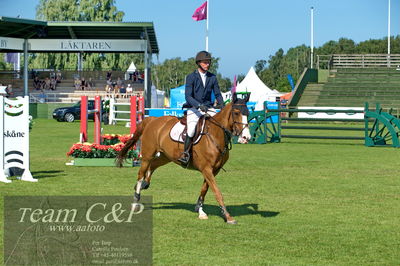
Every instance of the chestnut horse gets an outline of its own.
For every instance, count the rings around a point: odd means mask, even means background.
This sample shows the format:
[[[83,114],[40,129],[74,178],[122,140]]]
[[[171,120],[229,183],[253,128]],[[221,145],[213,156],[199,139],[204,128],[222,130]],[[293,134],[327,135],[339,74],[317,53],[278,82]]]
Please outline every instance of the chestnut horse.
[[[192,147],[192,153],[191,160],[188,167],[199,171],[203,174],[204,180],[199,197],[194,210],[199,213],[199,219],[208,219],[207,215],[203,210],[204,198],[210,186],[221,209],[222,215],[226,222],[230,224],[237,224],[228,212],[225,206],[222,195],[217,185],[215,177],[229,158],[229,151],[231,143],[231,135],[238,136],[241,143],[247,143],[250,138],[250,134],[246,117],[250,114],[246,104],[250,96],[249,94],[243,99],[238,98],[234,93],[232,102],[228,104],[218,113],[215,116],[207,118],[203,134],[199,142]],[[173,162],[179,165],[178,159],[181,155],[183,151],[183,144],[172,140],[169,135],[171,129],[178,122],[178,118],[171,116],[165,116],[163,117],[149,117],[145,119],[138,125],[137,130],[133,136],[126,144],[117,157],[117,166],[121,167],[126,157],[127,153],[139,139],[141,136],[141,149],[142,157],[141,166],[138,173],[137,182],[135,189],[133,207],[140,199],[140,191],[149,187],[152,174],[157,168],[170,162]]]

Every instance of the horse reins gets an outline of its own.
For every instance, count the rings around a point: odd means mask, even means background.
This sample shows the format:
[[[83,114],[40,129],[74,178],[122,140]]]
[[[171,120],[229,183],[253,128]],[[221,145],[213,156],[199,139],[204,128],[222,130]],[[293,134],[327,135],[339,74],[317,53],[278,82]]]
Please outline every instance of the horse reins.
[[[212,141],[217,148],[220,152],[222,157],[226,152],[227,150],[231,150],[232,148],[232,140],[231,142],[232,135],[239,136],[241,135],[243,131],[247,126],[248,129],[249,124],[247,123],[238,122],[233,119],[233,110],[235,105],[246,105],[244,104],[233,104],[232,107],[232,111],[231,109],[230,116],[231,116],[233,121],[233,125],[237,124],[242,125],[242,130],[238,133],[237,134],[236,129],[234,126],[234,135],[233,132],[227,129],[211,116],[209,116],[211,122],[221,128],[224,132],[224,135],[225,143],[223,151],[208,132],[206,132],[205,135],[209,136]]]

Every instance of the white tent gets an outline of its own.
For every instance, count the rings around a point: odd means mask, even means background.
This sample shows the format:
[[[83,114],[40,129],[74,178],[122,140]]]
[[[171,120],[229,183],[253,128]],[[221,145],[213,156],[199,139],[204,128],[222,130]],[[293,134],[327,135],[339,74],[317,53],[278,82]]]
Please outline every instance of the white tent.
[[[250,98],[249,102],[256,102],[255,110],[263,110],[263,103],[266,101],[276,101],[276,97],[278,97],[283,94],[276,90],[272,90],[265,85],[258,76],[255,71],[253,67],[251,67],[246,76],[237,86],[236,91],[239,92],[251,92]]]
[[[131,73],[135,72],[137,68],[136,67],[133,61],[132,61],[129,67],[126,72]]]
[[[126,71],[125,74],[125,80],[128,80],[129,78],[129,74],[133,74],[136,70],[137,69],[133,61],[132,61],[130,65]]]

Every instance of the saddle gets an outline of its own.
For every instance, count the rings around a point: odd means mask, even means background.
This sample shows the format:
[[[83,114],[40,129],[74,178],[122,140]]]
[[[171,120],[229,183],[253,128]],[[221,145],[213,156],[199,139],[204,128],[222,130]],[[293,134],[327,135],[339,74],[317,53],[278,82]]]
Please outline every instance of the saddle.
[[[187,127],[187,116],[185,115],[181,118],[179,118],[179,120],[172,128],[170,132],[170,136],[173,141],[184,143],[186,137]],[[200,141],[202,134],[204,131],[205,122],[207,118],[205,115],[201,116],[196,126],[195,135],[194,133],[193,140],[193,145]]]

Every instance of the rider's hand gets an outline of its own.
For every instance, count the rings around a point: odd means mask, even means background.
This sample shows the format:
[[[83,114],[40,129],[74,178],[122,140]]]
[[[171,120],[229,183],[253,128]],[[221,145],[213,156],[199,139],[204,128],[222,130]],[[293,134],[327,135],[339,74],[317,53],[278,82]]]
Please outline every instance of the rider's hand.
[[[223,102],[222,104],[220,104],[216,105],[216,108],[219,109],[223,109],[225,105]]]
[[[208,110],[208,107],[202,104],[201,105],[200,104],[198,108],[202,111],[205,112],[209,111]]]

